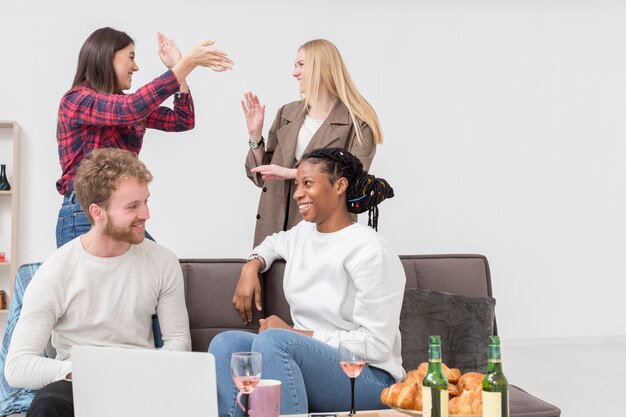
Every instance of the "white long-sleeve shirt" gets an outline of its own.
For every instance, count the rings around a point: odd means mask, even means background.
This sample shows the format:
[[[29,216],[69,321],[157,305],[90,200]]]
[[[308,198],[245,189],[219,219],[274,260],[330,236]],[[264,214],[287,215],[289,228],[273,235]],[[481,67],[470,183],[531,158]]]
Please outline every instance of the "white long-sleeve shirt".
[[[178,260],[173,252],[147,239],[138,245],[132,245],[126,253],[118,257],[102,258],[88,254],[81,245],[80,238],[76,238],[56,251],[37,271],[25,292],[22,311],[12,337],[5,366],[5,377],[11,386],[39,389],[52,382],[63,379],[71,370],[70,349],[75,345],[107,346],[154,349],[154,340],[151,322],[152,314],[158,313],[165,348],[173,350],[191,350],[188,316],[185,303],[182,271]],[[58,354],[55,359],[39,357],[50,338]]]
[[[406,278],[400,259],[391,249],[387,241],[371,228],[357,223],[333,233],[319,233],[315,224],[303,221],[291,229],[268,237],[252,251],[266,260],[266,271],[277,258],[287,260],[283,281],[284,292],[290,307],[294,328],[313,331],[314,338],[335,347],[344,339],[360,339],[366,341],[367,356],[369,364],[389,372],[397,381],[405,377],[402,365],[399,320]]]

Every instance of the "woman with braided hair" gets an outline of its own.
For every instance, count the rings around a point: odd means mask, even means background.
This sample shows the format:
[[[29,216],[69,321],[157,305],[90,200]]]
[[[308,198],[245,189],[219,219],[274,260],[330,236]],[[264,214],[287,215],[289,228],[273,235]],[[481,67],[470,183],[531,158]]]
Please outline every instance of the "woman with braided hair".
[[[216,357],[218,385],[218,402],[220,414],[233,417],[242,415],[235,403],[237,391],[230,375],[229,365],[231,353],[241,351],[255,351],[263,354],[263,378],[282,380],[281,414],[300,414],[350,409],[350,385],[339,364],[337,349],[341,340],[358,339],[366,342],[368,365],[359,378],[356,401],[357,409],[377,409],[385,407],[379,401],[381,390],[404,377],[401,355],[399,318],[406,278],[399,258],[391,249],[389,243],[372,228],[353,222],[350,213],[370,211],[373,226],[377,218],[376,206],[385,199],[393,196],[393,191],[386,181],[367,174],[358,158],[341,148],[324,148],[304,155],[297,168],[294,199],[304,220],[292,228],[269,236],[255,248],[243,268],[232,302],[245,324],[252,319],[252,302],[261,311],[260,272],[265,272],[277,258],[286,260],[283,282],[284,293],[290,307],[291,317],[280,318],[273,315],[260,320],[259,334],[233,331],[218,334],[210,344],[209,351]],[[283,320],[293,321],[293,328]]]

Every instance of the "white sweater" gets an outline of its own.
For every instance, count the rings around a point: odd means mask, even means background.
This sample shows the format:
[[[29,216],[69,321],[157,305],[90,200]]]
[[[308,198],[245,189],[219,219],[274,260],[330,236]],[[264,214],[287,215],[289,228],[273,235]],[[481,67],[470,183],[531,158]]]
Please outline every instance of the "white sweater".
[[[354,224],[334,233],[319,233],[313,223],[303,221],[288,231],[274,234],[266,238],[253,252],[262,256],[267,263],[266,270],[276,259],[286,259],[283,287],[286,298],[290,306],[291,315],[296,329],[313,331],[314,338],[335,347],[344,339],[361,339],[366,341],[368,363],[376,367],[387,371],[397,380],[404,378],[404,371],[402,367],[399,319],[406,279],[399,257],[392,251],[388,242],[370,227]]]
[[[119,257],[103,258],[92,256],[83,249],[79,237],[56,251],[39,269],[26,289],[21,314],[13,334],[5,366],[5,377],[11,386],[39,389],[52,382],[63,379],[71,371],[70,350],[75,345],[109,346],[154,349],[151,315],[158,313],[165,348],[173,350],[190,350],[191,346],[188,318],[185,302],[182,272],[177,258],[173,252],[147,239],[139,245],[132,245],[128,251]],[[40,357],[50,337],[57,352],[56,359]]]

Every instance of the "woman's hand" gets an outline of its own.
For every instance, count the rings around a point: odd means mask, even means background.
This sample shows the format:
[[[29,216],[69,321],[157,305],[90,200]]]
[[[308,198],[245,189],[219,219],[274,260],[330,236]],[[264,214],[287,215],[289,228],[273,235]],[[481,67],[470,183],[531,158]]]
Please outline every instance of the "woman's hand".
[[[217,72],[222,72],[232,69],[233,61],[228,57],[226,53],[211,47],[215,42],[211,40],[206,40],[195,46],[176,63],[171,69],[184,90],[186,86],[185,79],[196,67],[200,66],[210,68]]]
[[[244,324],[250,323],[252,319],[252,303],[253,297],[257,310],[262,311],[262,303],[260,283],[258,274],[262,267],[261,260],[255,259],[243,265],[240,277],[232,301],[233,306],[239,314]]]
[[[223,72],[232,69],[233,61],[229,58],[225,52],[211,47],[215,42],[212,40],[208,40],[202,42],[191,49],[188,55],[196,66],[208,67],[217,72]]]
[[[286,323],[276,315],[273,315],[265,319],[260,319],[259,322],[260,326],[259,333],[265,330],[273,328],[280,328],[284,329],[293,330],[293,328]]]
[[[296,169],[288,168],[284,167],[274,164],[268,165],[262,165],[251,169],[251,172],[257,173],[261,174],[264,180],[291,180],[296,178]]]
[[[168,69],[171,68],[179,62],[182,58],[182,54],[174,41],[170,39],[161,33],[157,31],[157,40],[159,57],[163,63]]]
[[[266,330],[274,328],[290,330],[304,335],[312,337],[313,332],[308,330],[298,330],[293,328],[286,323],[281,319],[275,315],[273,315],[265,319],[260,319],[259,322],[260,327],[259,329],[259,333]]]
[[[250,139],[259,142],[262,137],[262,130],[264,122],[265,105],[261,105],[257,96],[250,92],[246,92],[244,95],[244,100],[241,101],[241,105],[245,116]]]

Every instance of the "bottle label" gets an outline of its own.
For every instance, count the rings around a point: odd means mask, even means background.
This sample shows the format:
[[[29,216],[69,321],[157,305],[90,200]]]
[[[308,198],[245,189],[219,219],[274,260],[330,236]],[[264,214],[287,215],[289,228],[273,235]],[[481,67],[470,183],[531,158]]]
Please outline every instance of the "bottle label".
[[[431,392],[431,388],[429,387],[424,387],[423,385],[422,390],[422,406],[423,416],[426,417],[430,417],[431,415],[432,401]]]
[[[435,410],[434,409],[435,413],[433,413],[433,400],[432,396],[434,391],[430,387],[426,387],[422,386],[422,415],[425,417],[449,417],[448,405],[449,407],[449,394],[447,389],[435,389],[434,395],[439,395],[439,410]]]
[[[483,417],[502,417],[502,396],[500,392],[491,392],[483,391],[482,397],[483,403]]]
[[[440,390],[440,399],[441,411],[440,416],[443,417],[449,417],[449,412],[448,408],[449,404],[449,394],[447,389],[443,390]]]

